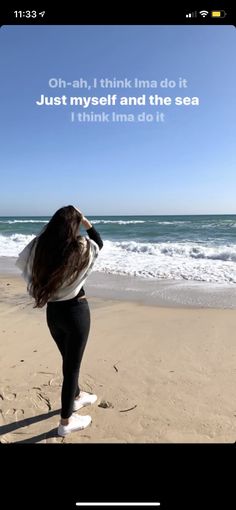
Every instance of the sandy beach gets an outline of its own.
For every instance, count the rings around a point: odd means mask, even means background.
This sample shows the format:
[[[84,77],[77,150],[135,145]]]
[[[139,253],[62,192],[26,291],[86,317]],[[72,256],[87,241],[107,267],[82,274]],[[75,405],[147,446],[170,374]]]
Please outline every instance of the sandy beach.
[[[236,344],[235,340],[236,320],[235,311],[228,309],[182,308],[152,306],[138,302],[87,296],[90,306],[92,323],[88,344],[81,368],[81,386],[83,390],[97,393],[98,403],[82,410],[81,414],[91,413],[93,423],[86,430],[74,433],[63,439],[57,436],[57,427],[60,413],[61,361],[56,347],[48,331],[45,319],[45,309],[33,309],[33,301],[26,295],[24,282],[20,277],[3,275],[0,280],[1,297],[0,304],[1,327],[0,332],[1,359],[0,364],[0,409],[1,443],[219,443],[234,443],[236,436],[236,408],[235,397],[236,375]]]

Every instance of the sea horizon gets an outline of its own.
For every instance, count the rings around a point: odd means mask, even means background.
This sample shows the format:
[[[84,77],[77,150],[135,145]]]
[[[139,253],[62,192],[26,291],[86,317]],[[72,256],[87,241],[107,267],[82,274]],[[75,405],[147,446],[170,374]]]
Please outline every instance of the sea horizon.
[[[179,214],[126,214],[86,214],[87,217],[95,216],[96,217],[104,217],[102,216],[109,217],[125,217],[129,216],[130,217],[145,216],[166,217],[179,216],[183,217],[188,216],[235,216],[236,212],[234,213],[195,213],[187,214],[188,213]],[[53,214],[19,214],[12,214],[8,215],[6,214],[4,215],[0,215],[0,218],[35,218],[39,217],[40,218],[42,217],[47,218],[52,217]]]

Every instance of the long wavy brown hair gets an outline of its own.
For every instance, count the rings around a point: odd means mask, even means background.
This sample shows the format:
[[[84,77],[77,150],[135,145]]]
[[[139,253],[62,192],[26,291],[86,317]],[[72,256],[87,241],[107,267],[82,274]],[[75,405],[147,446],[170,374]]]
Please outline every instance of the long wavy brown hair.
[[[35,308],[42,308],[53,294],[60,288],[63,283],[72,284],[76,279],[83,268],[88,264],[90,246],[88,239],[79,235],[79,226],[81,222],[82,216],[73,206],[69,205],[61,208],[53,215],[43,232],[37,237],[32,270],[32,279],[28,289],[35,300]]]

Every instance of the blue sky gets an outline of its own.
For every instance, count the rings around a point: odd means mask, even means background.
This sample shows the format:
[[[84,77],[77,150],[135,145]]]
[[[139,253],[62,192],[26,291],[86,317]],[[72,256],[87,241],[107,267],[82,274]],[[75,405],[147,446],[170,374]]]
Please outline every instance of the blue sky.
[[[236,30],[231,26],[101,26],[4,26],[0,31],[0,54],[2,74],[1,89],[1,188],[0,215],[51,215],[59,206],[75,203],[88,215],[133,214],[236,214],[235,195],[236,183],[235,160],[235,141],[236,137],[235,106],[236,72],[234,64]],[[160,123],[71,123],[70,113],[75,107],[38,107],[35,103],[42,93],[49,96],[72,95],[106,95],[110,93],[125,95],[158,94],[172,97],[185,95],[200,97],[200,106],[172,107],[143,107],[111,108],[120,113],[139,113],[143,110],[165,112],[165,122]],[[189,85],[187,89],[169,89],[121,90],[51,89],[47,83],[51,77],[60,77],[68,81],[77,80],[82,77],[88,80],[103,78],[160,80],[166,77],[175,81],[180,77],[187,78]],[[90,112],[111,111],[110,107],[91,107]]]

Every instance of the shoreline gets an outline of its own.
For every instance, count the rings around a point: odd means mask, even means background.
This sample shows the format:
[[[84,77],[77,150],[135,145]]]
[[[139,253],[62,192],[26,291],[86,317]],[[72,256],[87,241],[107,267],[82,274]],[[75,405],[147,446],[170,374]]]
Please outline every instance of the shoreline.
[[[145,305],[152,306],[176,308],[201,308],[224,309],[236,309],[236,285],[232,284],[222,284],[202,282],[191,280],[160,280],[148,279],[136,276],[112,274],[93,270],[86,281],[85,286],[85,291],[88,298],[93,298],[141,303]],[[0,257],[0,279],[13,278],[19,278],[23,281],[20,271],[14,266],[16,257]]]

